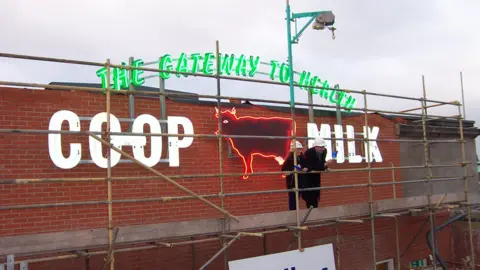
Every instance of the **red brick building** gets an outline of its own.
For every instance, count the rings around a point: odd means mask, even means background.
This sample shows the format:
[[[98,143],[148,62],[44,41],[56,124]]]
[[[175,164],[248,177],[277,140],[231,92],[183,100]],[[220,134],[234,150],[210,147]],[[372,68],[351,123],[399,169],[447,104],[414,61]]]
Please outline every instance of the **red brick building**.
[[[1,133],[0,138],[0,165],[3,179],[43,179],[37,183],[0,185],[0,239],[10,237],[57,232],[108,228],[107,203],[107,183],[103,181],[85,181],[86,178],[98,179],[106,177],[106,170],[92,164],[80,164],[73,168],[66,170],[55,167],[49,155],[47,133]],[[113,180],[113,223],[115,227],[128,226],[220,218],[221,213],[195,199],[180,199],[168,200],[168,197],[189,195],[161,179]],[[50,118],[56,111],[69,110],[81,117],[91,117],[106,110],[105,96],[97,93],[76,91],[38,90],[11,88],[0,88],[0,123],[2,129],[37,130],[48,130]],[[303,245],[307,247],[327,243],[334,243],[338,269],[370,269],[373,261],[371,226],[368,220],[361,224],[340,224],[309,229],[303,233]],[[195,137],[190,147],[179,150],[180,167],[172,167],[160,162],[152,168],[168,176],[189,175],[193,176],[173,180],[198,194],[219,194],[220,188],[220,177],[192,177],[199,174],[219,174],[218,138]],[[198,269],[221,248],[219,240],[205,243],[115,253],[115,269]],[[425,234],[429,226],[422,227],[427,215],[415,217],[406,215],[398,217],[399,243],[402,269],[408,269],[409,262],[426,258],[431,253],[425,241]],[[191,120],[195,134],[215,134],[217,123],[215,116],[216,102],[198,100],[194,102],[177,98],[167,98],[166,109],[168,116],[184,116]],[[287,193],[278,193],[230,196],[224,198],[225,209],[236,216],[288,211]],[[238,240],[227,252],[228,260],[232,260],[285,251],[290,243],[292,231],[267,235],[262,238],[249,237]],[[280,175],[261,175],[244,179],[240,176],[224,176],[224,193],[234,193],[285,189],[285,182]],[[376,218],[375,223],[377,261],[392,259],[397,264],[395,224],[394,219]],[[320,207],[365,203],[369,201],[368,186],[322,190]],[[29,269],[99,269],[103,264],[104,255],[29,263]],[[290,117],[290,113],[280,107],[232,103],[222,103],[222,109],[235,107],[237,116]],[[367,171],[327,172],[322,177],[322,186],[355,185],[368,183]],[[399,142],[377,142],[383,157],[383,163],[372,163],[372,167],[400,166]],[[388,119],[378,114],[368,114],[368,125],[380,127],[379,139],[396,139],[396,120]],[[135,97],[135,115],[148,114],[160,119],[160,102],[158,98]],[[135,164],[121,162],[112,168],[112,177],[150,177],[151,173]],[[62,134],[63,155],[69,156],[69,143],[82,143],[82,160],[90,160],[88,135],[76,135]],[[228,150],[227,141],[223,140],[223,173],[243,173],[242,161]],[[112,94],[111,111],[117,118],[129,118],[128,96]],[[444,260],[451,260],[450,232],[448,227],[436,236]],[[277,172],[281,168],[274,159],[254,157],[254,171]],[[373,201],[394,199],[394,189],[391,184],[373,187]],[[307,136],[307,115],[303,109],[297,111],[295,119],[297,136]],[[342,125],[352,125],[357,133],[363,130],[365,115],[344,116]],[[334,113],[316,110],[315,123],[335,125]],[[372,171],[373,183],[392,182],[392,170]],[[54,251],[30,251],[24,254],[15,252],[19,260],[24,255],[56,256]],[[350,164],[333,164],[333,169],[365,168],[367,163]],[[223,269],[224,261],[223,255],[215,260],[208,269]],[[86,202],[93,203],[65,206],[43,207],[42,204]],[[80,178],[83,180],[59,183],[45,180],[60,178]],[[86,246],[81,250],[91,252],[106,250],[103,246]],[[448,218],[448,213],[440,211],[435,218],[439,224]],[[402,185],[395,185],[395,197],[403,198]],[[81,120],[81,131],[88,131],[90,120]],[[160,197],[164,198],[141,203],[130,200]],[[115,248],[128,248],[141,243],[122,243]],[[16,205],[36,206],[30,209],[7,209]],[[167,156],[167,141],[164,137],[162,159]],[[397,181],[403,180],[400,169],[394,172]],[[122,131],[128,131],[129,122],[121,122]],[[221,204],[219,197],[207,199],[217,205]],[[149,150],[150,138],[147,138],[146,156],[150,155]],[[122,147],[124,151],[132,155],[132,147]],[[358,153],[362,152],[361,142],[357,142]],[[68,130],[68,125],[64,123],[61,130]],[[419,238],[411,241],[420,229]],[[70,250],[60,250],[65,254],[72,254]],[[193,235],[194,239],[205,237]],[[149,132],[147,124],[144,131]]]

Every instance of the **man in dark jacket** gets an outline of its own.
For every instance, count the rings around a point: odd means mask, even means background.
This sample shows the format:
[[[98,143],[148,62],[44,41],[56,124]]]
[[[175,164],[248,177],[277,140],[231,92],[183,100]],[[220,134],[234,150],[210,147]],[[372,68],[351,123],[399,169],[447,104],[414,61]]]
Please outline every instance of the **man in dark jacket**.
[[[327,170],[332,161],[326,161],[326,157],[327,153],[326,144],[323,138],[317,136],[313,147],[306,150],[304,154],[306,159],[306,165],[304,171],[310,172],[311,171],[323,171]],[[320,197],[320,190],[314,190],[312,191],[304,191],[302,194],[303,198],[306,202],[307,208],[311,206],[318,209],[318,204]],[[305,174],[305,178],[303,186],[305,188],[319,188],[321,185],[321,173],[311,173],[309,174]]]
[[[298,141],[296,141],[297,167],[298,168],[294,168],[293,150],[293,143],[290,152],[288,156],[282,166],[281,171],[288,171],[286,178],[286,185],[287,189],[291,189],[295,188],[295,177],[292,171],[302,169],[305,167],[306,163],[305,158],[303,155],[303,148],[302,144]],[[296,210],[296,201],[295,192],[288,192],[289,210]],[[298,174],[298,187],[300,190],[303,186],[304,179],[307,174]]]

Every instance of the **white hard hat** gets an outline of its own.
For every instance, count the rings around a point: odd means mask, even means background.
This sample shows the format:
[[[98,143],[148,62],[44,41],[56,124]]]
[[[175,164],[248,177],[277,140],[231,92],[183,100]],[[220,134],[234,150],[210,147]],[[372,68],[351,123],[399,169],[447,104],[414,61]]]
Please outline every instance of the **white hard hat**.
[[[303,149],[303,145],[300,143],[302,142],[296,141],[296,148],[299,149]],[[291,147],[292,152],[294,148],[293,146],[293,142],[292,140]]]
[[[325,147],[326,145],[325,140],[321,137],[316,137],[315,140],[314,146],[316,146]]]

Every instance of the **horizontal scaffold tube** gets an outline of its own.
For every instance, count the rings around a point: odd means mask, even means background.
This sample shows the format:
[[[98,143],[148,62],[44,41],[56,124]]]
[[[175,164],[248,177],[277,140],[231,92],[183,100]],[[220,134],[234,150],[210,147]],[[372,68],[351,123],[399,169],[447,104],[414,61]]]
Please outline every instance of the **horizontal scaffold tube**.
[[[57,203],[36,204],[30,205],[20,205],[0,206],[0,211],[5,210],[32,209],[37,208],[64,207],[84,205],[91,205],[108,204],[108,200],[103,200],[101,201],[89,201],[79,202]],[[155,202],[168,202],[174,200],[180,200],[195,199],[198,197],[190,196],[163,196],[165,197],[146,198],[132,199],[112,200],[112,203],[132,203]],[[257,191],[245,192],[217,194],[200,195],[198,196],[205,199],[208,198],[212,198],[240,196],[245,196],[291,192],[295,189],[282,189],[280,190],[273,190]],[[395,185],[401,184],[418,183],[437,182],[448,181],[463,180],[463,177],[456,177],[454,178],[436,178],[412,180],[397,182],[374,183],[370,185],[374,186]],[[313,188],[298,189],[299,192],[306,191],[339,189],[352,188],[361,188],[368,187],[369,184],[352,184],[350,185],[328,186]]]
[[[285,136],[272,136],[250,135],[225,135],[217,134],[219,135],[211,134],[185,134],[163,133],[152,133],[120,132],[110,132],[109,135],[118,135],[141,136],[177,137],[211,138],[238,138],[261,139],[289,139],[293,138],[300,139],[315,139],[315,137]],[[102,135],[102,132],[79,131],[57,130],[43,130],[21,129],[0,129],[0,133],[29,134],[54,134],[87,135],[91,134],[98,135]],[[378,139],[356,138],[323,138],[326,140],[358,141],[395,142],[412,142],[423,143],[425,140],[417,139]],[[461,143],[461,139],[448,139],[442,140],[436,139],[438,140],[428,140],[427,143]]]
[[[288,83],[277,82],[273,81],[243,78],[231,76],[214,75],[186,72],[180,72],[172,70],[164,70],[156,68],[151,68],[126,65],[119,65],[103,62],[97,62],[74,60],[49,57],[43,57],[27,55],[0,53],[0,57],[18,59],[41,61],[62,63],[102,67],[104,66],[108,66],[112,68],[120,68],[128,70],[140,70],[154,72],[158,73],[161,72],[180,75],[188,75],[197,77],[201,77],[239,81],[276,85],[289,86]],[[302,87],[307,87],[315,89],[335,90],[350,93],[362,94],[402,99],[419,101],[424,100],[428,102],[443,104],[458,105],[457,102],[449,102],[426,99],[395,95],[370,92],[363,90],[339,89],[307,85],[301,85],[295,82],[293,86]]]
[[[88,182],[107,181],[107,178],[103,177],[89,177],[83,178],[80,177],[76,178],[29,178],[7,179],[0,179],[0,184],[13,184],[17,185],[21,184],[42,183],[80,182]],[[272,172],[255,172],[246,174],[242,173],[224,173],[202,174],[180,175],[172,175],[167,177],[173,179],[200,178],[221,177],[234,177],[247,175],[252,176],[279,175],[285,174],[285,171],[276,171]],[[341,169],[331,169],[327,171],[295,172],[299,174],[323,174],[330,173],[353,172],[369,171],[369,167],[363,168]],[[396,170],[413,169],[423,169],[427,167],[424,165],[416,165],[411,166],[383,167],[376,167],[370,168],[373,171]],[[111,179],[115,181],[142,180],[159,180],[162,178],[158,176],[133,176],[129,177],[112,177]],[[458,164],[430,165],[431,168],[440,168],[463,167],[461,163]],[[471,164],[468,162],[464,164]]]
[[[268,103],[285,104],[289,104],[291,102],[263,99],[259,99],[240,97],[223,96],[199,94],[183,93],[154,92],[134,90],[112,90],[110,94],[131,95],[138,94],[152,96],[181,97],[186,97],[190,96],[196,98],[227,99],[240,99],[248,101]],[[107,89],[92,87],[83,87],[63,85],[53,85],[33,83],[28,83],[5,81],[0,81],[0,85],[24,87],[30,87],[62,90],[83,91],[87,91],[103,93]],[[391,111],[373,109],[355,108],[338,107],[334,105],[311,104],[307,103],[294,103],[297,105],[324,108],[339,109],[346,109],[356,111],[381,113],[410,116],[422,116],[418,113],[406,113]],[[434,117],[439,118],[451,118],[457,120],[457,116],[447,116],[429,115],[429,118]],[[457,105],[457,102],[444,102],[453,105]]]

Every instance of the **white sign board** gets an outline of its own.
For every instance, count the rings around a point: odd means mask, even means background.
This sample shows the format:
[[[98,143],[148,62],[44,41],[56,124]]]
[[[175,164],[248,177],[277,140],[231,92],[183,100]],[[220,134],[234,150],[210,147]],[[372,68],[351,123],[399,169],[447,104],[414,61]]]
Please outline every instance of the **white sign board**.
[[[229,270],[251,270],[255,269],[268,270],[335,270],[335,261],[333,249],[333,245],[331,244],[324,245],[307,248],[305,248],[303,252],[296,250],[278,253],[269,255],[250,258],[232,261],[229,262]]]

